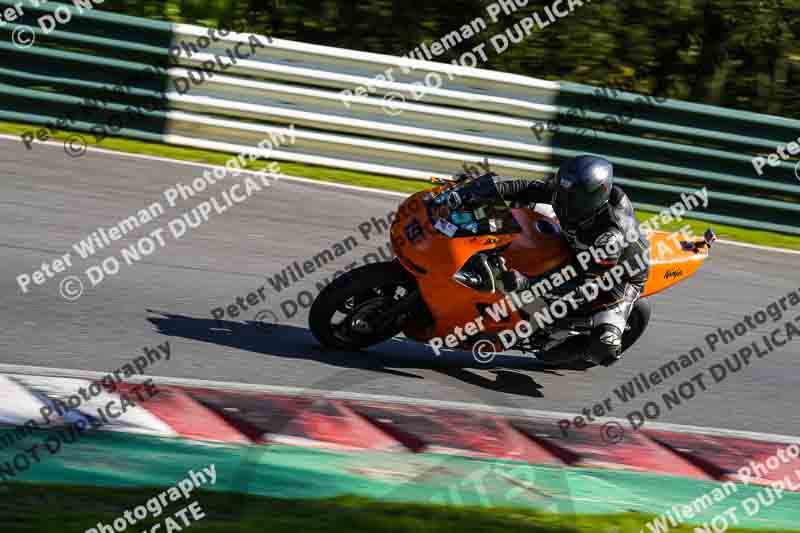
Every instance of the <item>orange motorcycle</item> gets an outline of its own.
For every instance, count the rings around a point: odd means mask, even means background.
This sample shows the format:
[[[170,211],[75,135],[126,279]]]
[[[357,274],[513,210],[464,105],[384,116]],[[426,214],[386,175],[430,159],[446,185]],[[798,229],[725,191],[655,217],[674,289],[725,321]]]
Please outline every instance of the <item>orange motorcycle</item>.
[[[472,349],[479,343],[491,343],[493,353],[514,349],[539,356],[573,337],[583,337],[588,341],[594,307],[590,304],[549,325],[545,323],[510,346],[500,337],[522,322],[533,323],[527,306],[514,306],[499,282],[502,271],[510,267],[533,277],[556,276],[576,259],[562,234],[558,219],[536,210],[510,208],[497,191],[492,174],[473,176],[462,174],[452,181],[415,194],[404,201],[393,221],[390,234],[395,260],[365,265],[339,276],[321,291],[310,309],[309,321],[312,334],[325,346],[345,350],[361,349],[387,340],[402,332],[406,337],[438,347]],[[623,338],[623,351],[629,349],[641,336],[649,323],[650,309],[648,298],[693,275],[704,261],[715,238],[713,231],[708,230],[703,241],[688,241],[684,236],[655,231],[646,234],[650,242],[650,273],[644,292],[632,311]],[[541,295],[542,302],[548,302],[548,295]]]

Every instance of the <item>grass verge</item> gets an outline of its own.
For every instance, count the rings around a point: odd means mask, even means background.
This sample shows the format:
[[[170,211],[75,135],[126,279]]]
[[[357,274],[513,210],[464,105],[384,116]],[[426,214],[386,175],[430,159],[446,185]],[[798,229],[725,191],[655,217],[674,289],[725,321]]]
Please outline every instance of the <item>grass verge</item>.
[[[352,171],[295,163],[281,162],[281,171],[285,174],[323,181],[347,184],[378,189],[411,193],[427,188],[429,184],[423,181],[376,175]],[[99,143],[89,134],[83,135],[89,145],[122,152],[148,155],[195,162],[222,165],[231,158],[231,154],[159,144],[128,139],[108,137]],[[800,237],[791,235],[687,219],[683,222],[664,225],[662,229],[673,232],[688,223],[698,239],[708,227],[712,227],[719,238],[758,245],[800,250]],[[0,121],[0,132],[12,135],[20,135],[24,132],[39,129],[35,126]],[[262,170],[266,165],[264,161],[255,161],[247,166],[252,170]],[[637,211],[637,216],[642,221],[652,217],[655,213],[647,211]],[[64,140],[73,132],[59,132],[52,136],[54,140]]]
[[[342,533],[347,532],[432,533],[447,532],[470,533],[505,533],[512,531],[539,533],[638,533],[652,517],[631,513],[614,516],[593,516],[571,517],[540,513],[523,509],[467,507],[449,507],[434,505],[386,503],[359,497],[344,497],[322,500],[293,500],[197,491],[189,499],[173,502],[156,518],[148,517],[127,528],[132,531],[150,531],[155,524],[162,523],[157,532],[182,530],[177,528],[168,529],[167,517],[184,529],[185,523],[174,514],[196,500],[206,517],[194,521],[190,511],[184,512],[192,531],[198,533],[298,533]],[[109,526],[124,513],[144,504],[165,489],[128,488],[111,490],[104,488],[10,483],[7,497],[0,498],[0,530],[24,533],[61,533],[65,531],[83,532],[96,527],[99,521]],[[670,529],[670,533],[691,533],[694,529],[684,526]],[[729,529],[731,533],[757,530]],[[764,530],[759,533],[772,533],[778,530]]]

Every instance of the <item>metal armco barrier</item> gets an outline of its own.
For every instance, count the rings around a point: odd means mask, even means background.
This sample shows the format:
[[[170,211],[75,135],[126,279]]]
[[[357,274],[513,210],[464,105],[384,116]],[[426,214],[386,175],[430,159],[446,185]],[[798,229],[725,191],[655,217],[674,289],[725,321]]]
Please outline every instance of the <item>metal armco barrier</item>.
[[[705,186],[711,191],[709,209],[691,214],[693,218],[800,235],[800,180],[795,173],[796,160],[763,167],[764,176],[758,176],[750,160],[756,155],[767,155],[799,137],[800,121],[673,100],[646,100],[642,95],[490,71],[256,36],[266,46],[225,69],[208,67],[217,55],[226,66],[237,43],[248,43],[248,35],[231,33],[217,41],[207,39],[209,29],[87,10],[45,34],[36,23],[40,16],[53,13],[59,4],[50,3],[36,7],[24,2],[24,16],[0,27],[0,119],[44,125],[61,122],[58,128],[237,153],[258,143],[276,129],[295,123],[297,142],[272,153],[276,159],[417,179],[450,175],[464,162],[480,162],[486,156],[497,173],[522,177],[550,176],[564,158],[585,153],[607,156],[616,166],[620,183],[640,208],[659,209],[673,203],[678,195]],[[12,32],[23,24],[36,30],[36,44],[25,49],[10,44]],[[199,42],[211,44],[189,58],[185,50],[170,62],[170,47]],[[392,67],[392,78],[377,77]],[[11,6],[14,0],[0,0],[0,7]]]

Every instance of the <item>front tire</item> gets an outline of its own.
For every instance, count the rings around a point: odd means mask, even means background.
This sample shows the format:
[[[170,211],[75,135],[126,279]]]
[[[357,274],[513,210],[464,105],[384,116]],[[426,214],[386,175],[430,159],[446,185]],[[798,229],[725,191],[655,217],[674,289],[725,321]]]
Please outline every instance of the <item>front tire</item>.
[[[397,261],[392,261],[365,265],[341,275],[322,290],[312,305],[309,316],[309,326],[314,337],[323,345],[330,348],[345,350],[358,350],[388,340],[402,331],[408,316],[402,315],[386,324],[381,320],[381,314],[404,297],[417,289],[415,278]]]

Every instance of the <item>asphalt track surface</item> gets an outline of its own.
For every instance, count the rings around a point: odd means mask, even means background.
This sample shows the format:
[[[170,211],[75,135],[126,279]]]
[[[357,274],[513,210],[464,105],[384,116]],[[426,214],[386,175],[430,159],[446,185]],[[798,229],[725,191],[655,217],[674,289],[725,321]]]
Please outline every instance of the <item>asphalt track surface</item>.
[[[394,210],[398,197],[284,179],[175,240],[169,234],[167,222],[231,185],[233,177],[186,201],[84,262],[72,251],[73,267],[23,295],[15,278],[71,250],[73,244],[101,226],[108,228],[157,200],[166,206],[162,192],[179,181],[187,183],[202,173],[200,167],[94,152],[70,159],[60,146],[35,145],[30,152],[19,141],[1,140],[0,221],[3,260],[0,275],[0,363],[98,371],[113,371],[140,354],[143,347],[171,341],[172,357],[149,368],[153,375],[477,403],[515,408],[575,412],[611,396],[614,389],[639,372],[648,373],[699,344],[706,350],[706,360],[624,406],[614,398],[612,416],[621,417],[645,404],[670,389],[775,326],[765,327],[717,354],[709,354],[703,338],[718,327],[727,327],[798,287],[800,256],[719,245],[698,275],[654,299],[654,318],[644,338],[617,366],[586,371],[543,371],[522,356],[498,359],[503,369],[481,369],[468,353],[452,353],[438,359],[423,345],[398,339],[359,353],[328,352],[317,345],[307,328],[307,309],[286,320],[279,303],[307,289],[316,296],[316,282],[386,243],[386,234],[364,239],[357,228],[360,223]],[[799,345],[796,341],[749,366],[671,411],[664,409],[659,422],[797,435],[800,392]],[[164,228],[166,246],[91,288],[83,271],[160,226]],[[323,269],[277,294],[265,280],[296,260],[303,262],[350,235],[355,237],[359,246]],[[266,284],[267,301],[224,321],[211,320],[210,309],[229,304]],[[68,274],[79,274],[87,287],[81,298],[70,303],[59,295],[59,279]],[[266,326],[253,320],[260,310],[274,311],[280,323]]]

